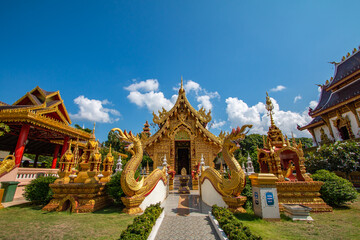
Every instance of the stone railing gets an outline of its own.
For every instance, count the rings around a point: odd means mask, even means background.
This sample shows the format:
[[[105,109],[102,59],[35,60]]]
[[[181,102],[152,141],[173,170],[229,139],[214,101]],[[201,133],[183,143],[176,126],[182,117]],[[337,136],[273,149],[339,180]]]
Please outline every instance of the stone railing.
[[[25,188],[25,186],[29,184],[32,180],[37,178],[40,176],[54,176],[58,177],[57,173],[59,169],[39,168],[17,168],[18,170],[16,177],[14,181],[16,181],[20,182],[15,193],[14,199],[23,199],[23,195]]]
[[[20,182],[16,190],[14,197],[14,199],[18,200],[19,199],[23,199],[23,195],[26,184],[27,185],[34,179],[35,179],[40,176],[57,176],[58,169],[40,168],[23,168],[19,167],[21,168],[15,168],[11,171],[0,178],[0,182],[7,181],[15,181]]]

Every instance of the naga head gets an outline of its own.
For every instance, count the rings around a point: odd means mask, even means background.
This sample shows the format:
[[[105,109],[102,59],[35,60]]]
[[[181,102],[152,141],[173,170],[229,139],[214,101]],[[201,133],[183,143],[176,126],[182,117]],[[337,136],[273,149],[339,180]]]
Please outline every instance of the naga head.
[[[224,147],[228,147],[230,153],[234,152],[238,147],[239,149],[239,142],[245,138],[245,134],[246,135],[252,126],[253,125],[243,125],[240,129],[239,125],[236,129],[234,128],[231,133],[224,137],[223,143]],[[247,129],[248,127],[249,129]]]
[[[136,145],[140,145],[141,143],[140,139],[137,135],[135,136],[133,135],[131,131],[129,131],[129,134],[126,130],[122,131],[121,129],[117,128],[114,128],[110,131],[115,132],[115,134],[121,141],[126,143],[127,145],[125,148],[125,150],[133,154],[133,149],[135,146]]]

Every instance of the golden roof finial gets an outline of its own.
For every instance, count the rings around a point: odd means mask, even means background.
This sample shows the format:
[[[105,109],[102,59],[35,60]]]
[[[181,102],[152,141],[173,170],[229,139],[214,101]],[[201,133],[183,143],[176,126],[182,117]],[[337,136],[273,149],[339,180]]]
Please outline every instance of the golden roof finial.
[[[95,139],[95,128],[96,122],[94,122],[94,126],[93,127],[91,139]]]
[[[269,113],[271,122],[271,126],[274,126],[275,125],[274,122],[272,115],[273,114],[272,111],[274,108],[274,107],[270,98],[268,94],[268,92],[266,92],[266,108]]]
[[[181,90],[183,90],[183,76],[181,76]]]

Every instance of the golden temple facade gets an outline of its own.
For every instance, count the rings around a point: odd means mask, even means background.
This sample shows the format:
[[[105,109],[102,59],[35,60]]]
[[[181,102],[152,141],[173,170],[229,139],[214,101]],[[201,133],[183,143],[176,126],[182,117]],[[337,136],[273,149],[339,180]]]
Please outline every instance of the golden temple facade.
[[[154,163],[154,169],[162,164],[164,158],[166,157],[167,163],[176,174],[180,174],[182,168],[185,168],[187,172],[191,172],[200,162],[202,155],[205,161],[205,165],[210,166],[217,155],[221,150],[221,139],[210,132],[206,127],[211,120],[211,111],[207,112],[202,108],[198,111],[193,108],[186,97],[185,91],[181,79],[181,85],[176,103],[171,110],[167,111],[163,108],[157,115],[153,112],[153,122],[159,126],[159,130],[153,135],[149,137],[142,135],[142,140],[145,152],[151,157]]]

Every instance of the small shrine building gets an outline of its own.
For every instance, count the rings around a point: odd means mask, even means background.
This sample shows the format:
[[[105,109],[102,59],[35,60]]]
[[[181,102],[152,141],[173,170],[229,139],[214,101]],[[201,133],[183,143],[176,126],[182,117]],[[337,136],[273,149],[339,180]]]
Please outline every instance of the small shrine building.
[[[283,135],[280,129],[275,125],[272,114],[273,105],[269,96],[267,94],[266,103],[266,108],[269,112],[271,124],[266,138],[264,137],[263,142],[264,148],[258,150],[258,160],[261,173],[273,173],[277,178],[276,185],[278,194],[279,206],[280,211],[284,210],[283,204],[301,204],[312,208],[312,212],[325,212],[332,211],[332,208],[325,203],[320,197],[320,189],[324,182],[315,181],[306,173],[306,169],[304,163],[305,160],[303,151],[301,141],[297,144],[293,137],[291,142],[288,137]]]
[[[14,153],[15,157],[15,163],[17,167],[20,165],[24,152],[34,154],[38,157],[40,155],[46,155],[53,156],[52,168],[55,168],[59,153],[61,149],[61,156],[65,153],[71,141],[87,141],[92,137],[90,133],[71,127],[71,121],[63,101],[60,95],[59,91],[51,92],[46,91],[37,86],[18,100],[12,106],[0,101],[0,122],[4,123],[10,127],[10,132],[0,136],[0,149]]]
[[[167,111],[163,108],[157,115],[153,112],[153,122],[159,126],[159,130],[152,136],[142,135],[142,139],[144,150],[152,159],[154,163],[154,168],[161,166],[165,157],[170,168],[176,172],[176,174],[180,174],[183,167],[189,173],[199,164],[202,157],[203,157],[207,166],[212,166],[213,161],[221,150],[221,140],[209,131],[206,127],[211,120],[211,111],[206,113],[204,107],[197,111],[191,105],[186,97],[185,91],[183,87],[183,82],[181,79],[181,86],[179,90],[177,101],[171,110]]]
[[[352,54],[348,53],[346,57],[344,56],[341,62],[333,62],[335,66],[335,70],[334,77],[331,77],[329,82],[328,79],[325,84],[320,86],[321,90],[320,98],[317,106],[313,109],[309,108],[309,114],[313,119],[310,123],[302,127],[298,126],[298,130],[308,130],[313,137],[313,141],[316,146],[331,142],[359,138],[360,136],[360,121],[359,117],[360,105],[360,53],[359,49],[354,48]]]

